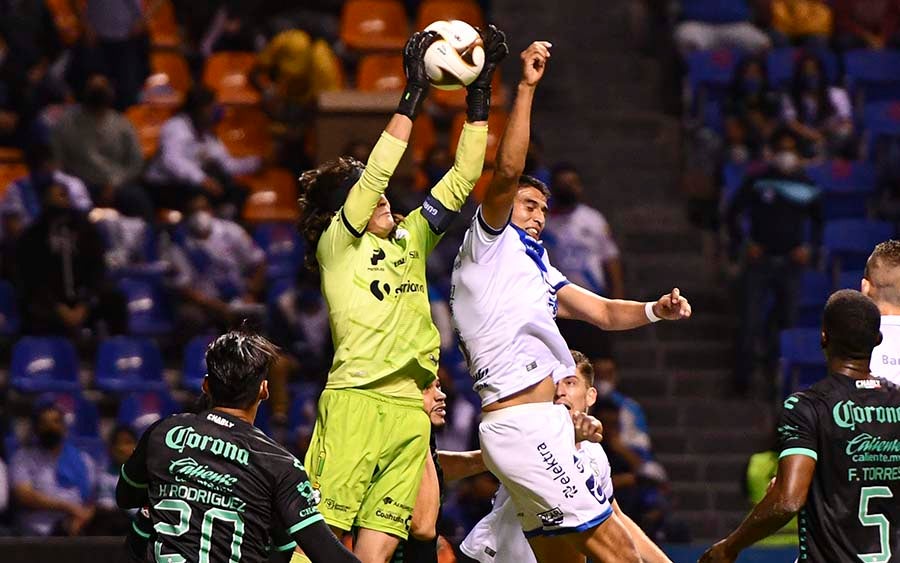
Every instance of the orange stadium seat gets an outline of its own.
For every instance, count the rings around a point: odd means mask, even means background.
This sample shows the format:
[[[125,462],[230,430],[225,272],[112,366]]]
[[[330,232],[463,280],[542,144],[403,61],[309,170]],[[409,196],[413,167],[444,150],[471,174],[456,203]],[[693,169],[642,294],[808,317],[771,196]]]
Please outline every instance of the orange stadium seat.
[[[257,106],[241,106],[226,106],[223,119],[216,127],[216,133],[232,155],[237,157],[250,156],[264,156],[269,154],[273,146],[270,118]]]
[[[19,163],[24,162],[24,154],[21,149],[10,147],[0,147],[0,162],[5,163]]]
[[[175,104],[180,103],[184,95],[190,88],[192,84],[192,80],[187,62],[181,54],[175,51],[155,51],[150,54],[151,75],[146,79],[143,94],[145,103],[164,103]]]
[[[28,174],[28,170],[24,163],[0,163],[0,197],[4,196],[10,184],[14,181]]]
[[[419,7],[416,22],[416,29],[421,31],[434,21],[443,20],[461,20],[475,27],[484,27],[484,17],[480,6],[471,0],[425,0]]]
[[[344,4],[340,27],[340,36],[343,42],[351,49],[367,51],[380,50],[399,50],[404,46],[409,35],[408,21],[403,4],[398,0],[349,0]]]
[[[414,162],[418,164],[422,163],[426,160],[428,153],[435,145],[437,141],[437,135],[433,119],[428,114],[424,112],[418,116],[413,125],[410,144]]]
[[[476,183],[473,189],[472,194],[476,202],[481,203],[483,199],[488,186],[493,176],[493,168],[484,167],[482,174]]]
[[[141,104],[130,107],[126,110],[125,114],[136,130],[145,160],[156,153],[161,128],[164,122],[170,118],[175,112],[175,108],[167,105],[149,104]]]
[[[74,45],[80,37],[81,33],[81,25],[79,15],[73,8],[73,4],[72,0],[47,0],[46,5],[52,17],[61,41],[68,46]],[[77,1],[78,6],[82,11],[84,8],[84,1]]]
[[[288,170],[279,168],[269,168],[251,176],[245,176],[240,179],[249,186],[251,190],[243,211],[244,220],[255,223],[261,222],[284,221],[293,222],[299,220],[299,210],[297,204],[297,188],[295,176]]]
[[[465,99],[466,93],[465,87],[455,90],[443,90],[435,88],[430,91],[429,97],[439,106],[446,109],[454,110],[465,109],[466,105]],[[495,72],[492,78],[492,106],[499,107],[505,103],[505,94],[502,82],[500,69],[498,68]]]
[[[261,99],[259,91],[250,83],[249,74],[256,61],[256,54],[249,52],[219,52],[210,56],[207,60],[203,76],[204,84],[216,92],[218,102],[226,104],[257,104]]]
[[[148,24],[148,32],[153,46],[158,47],[173,48],[178,47],[181,42],[178,26],[173,5],[170,0],[144,0],[144,8],[149,17]]]
[[[485,166],[493,164],[501,137],[505,128],[508,115],[503,109],[495,109],[490,112],[488,120],[488,132],[487,145],[485,159]],[[454,153],[466,119],[466,113],[461,113],[456,116],[453,122],[451,129],[450,151]]]
[[[402,55],[372,54],[363,57],[358,65],[357,74],[357,89],[363,91],[398,91],[403,90],[405,83],[405,78]]]

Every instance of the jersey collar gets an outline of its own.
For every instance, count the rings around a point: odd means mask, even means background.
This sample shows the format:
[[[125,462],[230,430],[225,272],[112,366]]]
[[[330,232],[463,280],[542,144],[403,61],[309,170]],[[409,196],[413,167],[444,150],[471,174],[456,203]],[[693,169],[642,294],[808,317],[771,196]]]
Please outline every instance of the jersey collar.
[[[543,273],[547,273],[547,269],[542,259],[545,253],[545,249],[540,241],[535,240],[522,229],[513,224],[510,224],[516,232],[525,248],[526,255],[534,261]]]

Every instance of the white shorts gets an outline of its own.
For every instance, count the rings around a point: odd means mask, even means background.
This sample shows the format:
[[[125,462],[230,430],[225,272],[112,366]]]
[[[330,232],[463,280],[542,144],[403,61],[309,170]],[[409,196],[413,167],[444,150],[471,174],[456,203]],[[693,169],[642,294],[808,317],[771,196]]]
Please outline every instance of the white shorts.
[[[504,486],[501,484],[494,499],[491,512],[479,521],[460,545],[460,550],[469,557],[481,563],[537,563],[534,554],[523,533],[519,520],[516,515],[517,511]]]
[[[485,465],[506,487],[515,506],[522,528],[528,538],[537,535],[558,535],[584,531],[603,523],[612,513],[610,502],[599,487],[589,487],[588,481],[594,482],[593,474],[578,463],[574,437],[574,427],[567,407],[550,403],[530,403],[485,413],[479,426],[479,432]]]

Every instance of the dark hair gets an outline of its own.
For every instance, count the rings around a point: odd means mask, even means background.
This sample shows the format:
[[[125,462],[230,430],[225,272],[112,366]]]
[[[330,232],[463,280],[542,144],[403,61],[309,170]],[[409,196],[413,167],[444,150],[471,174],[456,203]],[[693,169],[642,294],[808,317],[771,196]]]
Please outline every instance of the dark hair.
[[[875,288],[875,296],[878,301],[885,302],[900,306],[900,241],[894,240],[888,240],[877,245],[867,261],[863,277]]]
[[[48,411],[55,411],[62,416],[66,415],[54,399],[56,398],[44,396],[39,398],[33,407],[31,420],[33,424],[37,424],[41,416],[44,413]]]
[[[138,437],[136,432],[131,426],[124,424],[117,424],[112,430],[109,435],[109,443],[112,444],[117,437],[121,434],[127,434],[136,441]]]
[[[577,374],[583,378],[588,385],[588,387],[592,387],[594,384],[594,370],[591,362],[582,352],[575,350],[570,350],[571,353],[576,366]]]
[[[306,242],[305,265],[312,271],[318,271],[316,251],[320,237],[344,202],[348,191],[359,179],[365,167],[361,162],[352,157],[344,156],[332,161],[327,162],[315,169],[304,172],[299,179],[299,203],[301,217],[298,228]]]
[[[791,98],[796,110],[800,112],[803,106],[803,95],[806,90],[804,83],[804,75],[803,68],[807,62],[812,61],[816,66],[821,79],[815,91],[817,107],[817,112],[816,119],[819,121],[825,120],[835,113],[835,110],[828,95],[828,90],[827,73],[822,60],[816,55],[809,53],[805,53],[796,60],[793,69],[793,73],[791,85]]]
[[[202,109],[214,103],[215,101],[215,94],[208,88],[202,85],[195,85],[186,93],[184,101],[179,111],[188,115],[194,115]]]
[[[571,173],[580,174],[576,166],[572,162],[566,161],[562,161],[557,163],[552,167],[551,172],[551,184],[555,183],[555,181],[558,175],[566,173]]]
[[[278,348],[262,336],[242,331],[232,331],[219,337],[209,345],[206,352],[207,374],[207,383],[212,405],[231,408],[248,408],[253,405],[257,398],[260,384],[265,378],[271,366],[278,355]]]
[[[871,357],[872,350],[880,342],[880,329],[881,315],[875,303],[858,291],[845,289],[833,293],[825,305],[823,320],[823,330],[827,338],[827,351],[830,357],[853,359],[867,359]]]
[[[519,177],[518,185],[518,189],[529,188],[534,188],[541,192],[548,200],[551,198],[551,194],[550,190],[541,180],[529,175],[524,174]]]

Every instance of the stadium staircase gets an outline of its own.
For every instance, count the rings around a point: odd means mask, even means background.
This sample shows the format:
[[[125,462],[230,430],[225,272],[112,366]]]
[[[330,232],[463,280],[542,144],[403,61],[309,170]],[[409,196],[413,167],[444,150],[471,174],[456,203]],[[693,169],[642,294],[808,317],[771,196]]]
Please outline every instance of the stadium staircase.
[[[504,78],[511,86],[520,74],[518,54],[530,40],[545,39],[554,43],[551,65],[536,98],[533,129],[543,140],[547,163],[568,159],[581,168],[590,202],[606,214],[622,249],[628,297],[650,300],[676,285],[693,303],[694,318],[682,324],[660,324],[616,336],[615,352],[620,366],[620,389],[640,402],[647,413],[655,451],[671,478],[674,520],[688,526],[695,541],[718,539],[737,524],[747,511],[740,484],[747,457],[765,443],[769,403],[733,398],[729,391],[732,325],[728,293],[703,250],[703,236],[687,222],[684,199],[677,189],[680,167],[680,121],[663,113],[661,90],[662,70],[656,60],[641,56],[634,42],[637,0],[605,0],[601,2],[562,2],[549,4],[536,0],[493,0],[494,17],[511,39],[512,56],[504,63]]]

